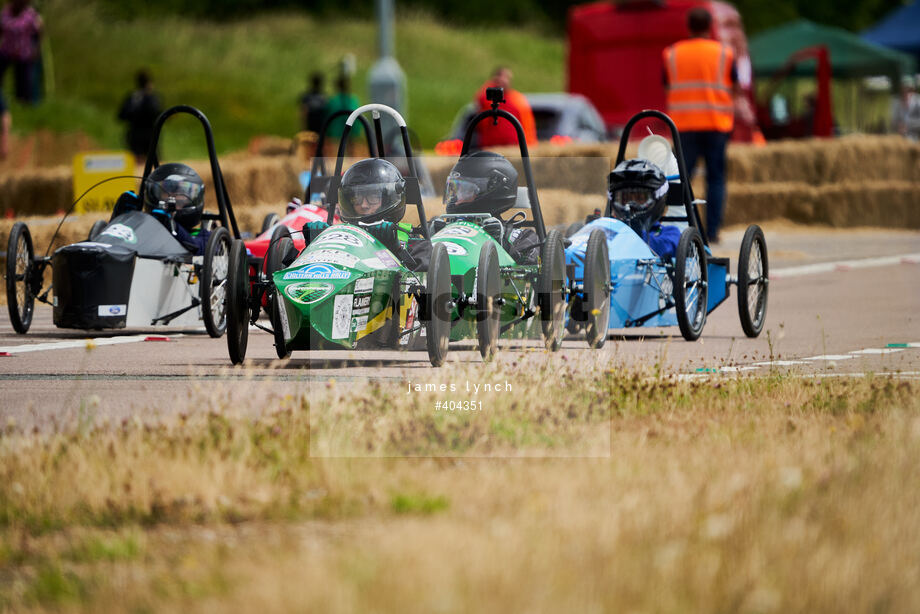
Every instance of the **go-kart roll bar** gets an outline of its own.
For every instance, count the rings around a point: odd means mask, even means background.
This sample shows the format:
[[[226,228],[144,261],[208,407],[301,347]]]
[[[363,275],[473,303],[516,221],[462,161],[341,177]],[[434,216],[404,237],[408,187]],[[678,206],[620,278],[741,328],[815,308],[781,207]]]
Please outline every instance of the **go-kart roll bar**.
[[[708,238],[700,220],[683,154],[678,130],[672,119],[661,111],[649,109],[641,111],[632,117],[624,127],[620,140],[616,161],[616,165],[620,164],[625,158],[625,154],[631,130],[638,121],[647,118],[657,118],[666,124],[670,130],[675,150],[675,156],[677,160],[685,206],[692,225],[700,232],[705,245],[708,245]],[[606,208],[605,217],[613,217],[609,201]]]
[[[406,122],[399,112],[386,105],[371,102],[354,110],[347,119],[339,145],[334,176],[341,177],[342,169],[348,137],[355,121],[364,113],[370,111],[374,120],[378,143],[377,142],[378,157],[382,157],[383,149],[380,120],[380,112],[385,113],[392,117],[399,127],[401,134],[410,176],[418,181],[419,175],[417,170],[416,161],[413,155]],[[426,239],[430,239],[428,224],[421,198],[419,198],[418,213],[421,232]],[[327,220],[330,225],[333,221],[335,208],[338,203],[337,194],[332,194]]]
[[[233,232],[234,238],[239,239],[240,233],[224,183],[215,148],[212,130],[209,121],[201,111],[189,105],[177,105],[166,110],[156,119],[146,161],[139,192],[139,199],[143,203],[147,187],[146,182],[152,170],[159,166],[157,150],[161,129],[166,120],[173,115],[180,113],[192,115],[202,124],[206,139],[212,176],[222,224]]]
[[[527,182],[528,194],[534,218],[536,231],[541,242],[545,241],[546,235],[545,226],[533,178],[529,157],[529,153],[523,129],[518,119],[505,110],[497,108],[497,104],[493,103],[493,108],[480,112],[470,120],[467,126],[460,155],[461,158],[469,153],[474,130],[478,123],[486,119],[493,118],[497,124],[498,118],[504,118],[512,124],[516,131],[522,159],[522,164]]]
[[[320,132],[315,153],[311,166],[311,174],[310,178],[311,184],[314,177],[318,171],[322,175],[326,174],[325,162],[323,152],[327,133],[332,123],[337,119],[344,116],[349,116],[353,111],[349,109],[341,109],[336,111],[326,118]],[[369,153],[372,157],[379,157],[378,150],[371,136],[370,125],[362,115],[357,118],[361,123],[364,129]],[[308,201],[311,190],[311,185],[307,185],[306,197],[305,201]]]

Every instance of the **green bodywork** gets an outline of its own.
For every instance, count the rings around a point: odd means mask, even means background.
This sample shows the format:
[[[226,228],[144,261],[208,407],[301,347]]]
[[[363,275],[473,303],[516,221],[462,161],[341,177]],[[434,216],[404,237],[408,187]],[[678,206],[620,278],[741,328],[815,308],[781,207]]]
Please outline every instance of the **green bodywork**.
[[[480,253],[484,245],[491,242],[495,245],[498,257],[501,282],[501,292],[504,299],[501,316],[502,336],[506,338],[532,336],[531,324],[539,318],[525,317],[526,313],[536,311],[535,287],[539,267],[535,265],[519,265],[502,246],[478,224],[471,221],[461,220],[450,222],[432,237],[432,243],[445,243],[448,251],[455,298],[461,309],[455,311],[450,337],[451,341],[477,337],[475,308],[462,309],[462,296],[475,297],[477,272]]]
[[[272,274],[277,297],[281,297],[281,322],[285,342],[291,350],[331,348],[385,348],[404,347],[413,350],[420,340],[424,342],[423,329],[418,321],[418,303],[410,291],[411,287],[425,284],[425,274],[411,272],[378,240],[360,227],[348,225],[335,225],[324,230],[304,249],[290,266]]]

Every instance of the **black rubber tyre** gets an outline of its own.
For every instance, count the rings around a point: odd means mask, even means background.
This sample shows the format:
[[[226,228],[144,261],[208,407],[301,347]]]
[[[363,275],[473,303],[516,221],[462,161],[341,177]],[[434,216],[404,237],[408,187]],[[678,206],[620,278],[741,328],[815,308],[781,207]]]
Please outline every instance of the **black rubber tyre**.
[[[578,221],[570,224],[566,228],[564,236],[567,238],[572,236],[584,226],[583,222]]]
[[[426,297],[428,320],[426,324],[426,342],[430,361],[433,366],[442,366],[447,357],[452,313],[451,306],[452,302],[451,289],[450,264],[447,249],[443,243],[435,243],[432,250],[427,278]]]
[[[283,268],[284,268],[283,261],[288,249],[294,248],[289,228],[283,225],[278,225],[272,233],[269,245],[263,263],[262,272],[267,276],[270,282],[272,273]],[[267,315],[272,319],[273,313],[272,302],[274,298],[274,293],[269,293],[267,302],[265,307]],[[284,252],[280,247],[283,242],[284,246]],[[283,238],[288,238],[288,241],[282,241]]]
[[[13,329],[20,334],[24,334],[29,330],[32,320],[34,309],[34,296],[32,290],[32,277],[36,272],[34,261],[34,250],[30,233],[25,223],[16,221],[11,230],[8,242],[6,260],[6,292],[9,316]]]
[[[88,234],[87,239],[89,241],[94,241],[101,231],[108,225],[106,221],[102,220],[98,220],[94,222]]]
[[[498,339],[500,335],[501,313],[501,283],[498,256],[494,242],[488,242],[483,245],[478,261],[475,296],[477,311],[476,315],[479,350],[483,359],[487,361],[493,358],[497,350]]]
[[[245,358],[248,341],[249,321],[249,302],[250,288],[249,269],[245,246],[242,240],[233,240],[230,250],[226,299],[227,325],[227,339],[229,356],[233,364],[241,364]]]
[[[260,234],[264,233],[264,232],[280,222],[280,218],[278,214],[274,213],[268,213],[263,219]]]
[[[690,342],[698,339],[705,325],[707,313],[708,289],[708,272],[706,256],[701,235],[697,229],[690,227],[682,232],[676,252],[673,294],[679,328],[684,338]]]
[[[279,358],[286,358],[291,355],[285,343],[280,317],[281,301],[275,295],[277,291],[271,281],[273,273],[283,268],[283,256],[294,246],[289,234],[280,236],[277,242],[273,243],[266,254],[264,271],[272,288],[268,295],[268,313],[270,317],[274,334],[276,352]],[[278,226],[286,230],[286,227]]]
[[[565,311],[566,313],[564,239],[558,231],[552,229],[547,235],[541,251],[541,262],[538,278],[537,289],[542,331],[546,348],[552,351],[557,351],[561,346],[563,337],[565,333]]]
[[[738,301],[739,315],[744,332],[750,338],[758,337],[763,328],[767,309],[769,283],[769,269],[767,248],[764,235],[760,227],[756,225],[752,225],[747,228],[741,244],[738,268]]]
[[[231,246],[230,234],[226,228],[219,227],[209,236],[205,249],[200,282],[200,297],[202,308],[202,315],[208,334],[213,338],[220,338],[226,330],[227,325],[226,302],[227,283],[229,267],[229,254]]]
[[[586,249],[584,271],[584,279],[582,304],[585,316],[586,339],[589,347],[596,349],[602,348],[607,339],[610,308],[610,264],[608,254],[607,238],[605,232],[600,229],[594,229],[590,234]]]

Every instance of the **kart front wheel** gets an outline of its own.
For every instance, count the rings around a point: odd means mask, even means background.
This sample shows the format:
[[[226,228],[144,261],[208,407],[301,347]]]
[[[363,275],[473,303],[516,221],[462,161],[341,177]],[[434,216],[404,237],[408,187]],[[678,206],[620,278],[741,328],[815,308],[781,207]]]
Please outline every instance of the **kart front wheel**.
[[[561,346],[565,330],[565,311],[566,307],[565,288],[565,261],[562,235],[555,229],[549,232],[543,245],[541,255],[541,262],[538,278],[537,288],[542,330],[546,348],[552,351],[557,351]]]
[[[269,244],[263,263],[263,271],[270,282],[273,273],[284,268],[283,260],[287,253],[293,246],[293,242],[290,238],[291,236],[290,229],[286,226],[278,224],[272,233]],[[266,312],[271,319],[273,313],[272,306],[273,294],[269,293],[265,304]],[[283,238],[287,238],[287,241],[282,241]]]
[[[249,268],[245,246],[242,240],[234,240],[230,247],[226,299],[228,351],[232,364],[241,364],[245,358],[248,341],[249,319],[249,299],[250,291]]]
[[[98,220],[94,222],[88,234],[87,241],[94,241],[96,238],[107,225],[107,222],[103,220]]]
[[[769,280],[768,254],[764,234],[758,225],[752,225],[747,228],[741,244],[738,269],[738,301],[739,315],[744,332],[749,338],[757,337],[763,329],[767,307]]]
[[[427,278],[426,299],[428,320],[426,324],[426,342],[430,361],[433,366],[441,366],[447,357],[449,337],[451,325],[452,307],[450,264],[447,249],[443,243],[435,243],[432,250]]]
[[[12,326],[17,333],[24,334],[29,330],[33,316],[34,306],[34,295],[32,289],[32,277],[37,273],[34,261],[34,251],[30,233],[25,223],[16,221],[11,230],[8,242],[6,258],[6,292],[9,316]]]
[[[200,285],[200,298],[202,306],[202,315],[208,334],[213,338],[220,338],[227,329],[226,299],[229,262],[229,254],[231,246],[230,234],[225,227],[218,227],[209,237],[205,248]]]
[[[479,350],[483,360],[487,361],[492,359],[497,350],[497,344],[500,332],[501,298],[500,290],[501,284],[497,250],[494,243],[486,242],[480,253],[476,275],[476,285],[475,296],[477,312],[476,316]]]
[[[596,349],[602,348],[607,339],[610,307],[610,266],[606,234],[602,229],[595,229],[590,234],[586,249],[584,269],[583,295],[582,304],[585,315],[586,339],[589,347]]]
[[[279,359],[290,357],[290,351],[286,345],[283,330],[281,309],[284,309],[281,297],[277,296],[277,289],[268,293],[269,298],[268,305],[274,336],[276,352]],[[268,282],[273,288],[272,277],[273,273],[283,268],[283,258],[293,246],[293,242],[288,231],[287,235],[281,234],[268,250],[265,261],[265,273],[268,278]],[[288,230],[283,225],[277,228]],[[278,229],[272,235],[279,234]]]
[[[263,219],[260,234],[268,230],[272,227],[280,222],[280,217],[275,213],[268,213]]]
[[[708,297],[708,272],[706,256],[701,235],[697,229],[690,227],[682,231],[676,252],[673,295],[679,328],[684,338],[689,341],[696,341],[699,337],[706,322]]]

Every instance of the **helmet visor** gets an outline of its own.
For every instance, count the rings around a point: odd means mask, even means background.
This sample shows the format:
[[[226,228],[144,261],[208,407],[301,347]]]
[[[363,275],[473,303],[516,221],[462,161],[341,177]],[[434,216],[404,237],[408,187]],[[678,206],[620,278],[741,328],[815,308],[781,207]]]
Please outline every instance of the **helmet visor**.
[[[195,204],[203,189],[202,185],[182,175],[169,175],[164,180],[152,183],[150,187],[150,192],[154,202],[167,204],[174,203],[177,210]]]
[[[456,173],[452,173],[447,180],[443,202],[446,204],[460,204],[474,201],[480,196],[484,194],[488,191],[489,183],[489,178],[465,178]]]
[[[399,205],[400,201],[398,186],[396,182],[388,182],[354,186],[344,186],[340,188],[340,206],[346,217],[356,219],[381,213]]]

